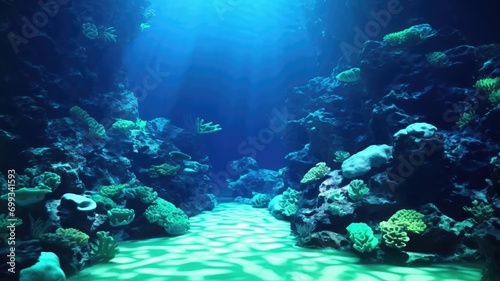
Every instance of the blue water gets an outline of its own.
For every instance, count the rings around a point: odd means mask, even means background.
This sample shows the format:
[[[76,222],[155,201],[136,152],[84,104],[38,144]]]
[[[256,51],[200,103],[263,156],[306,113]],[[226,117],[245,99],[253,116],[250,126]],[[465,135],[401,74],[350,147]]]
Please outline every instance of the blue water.
[[[222,154],[209,155],[216,168],[222,168],[229,160],[241,157],[236,149],[239,144],[267,124],[273,109],[282,103],[286,88],[303,84],[316,75],[315,51],[308,39],[303,11],[299,4],[291,5],[286,1],[228,1],[235,3],[234,8],[225,9],[217,4],[225,1],[190,0],[182,3],[178,1],[152,1],[152,7],[158,15],[150,21],[151,27],[147,29],[130,45],[125,57],[131,88],[141,84],[148,71],[157,68],[163,73],[169,73],[140,102],[141,118],[148,120],[160,116],[170,119],[177,125],[182,126],[186,116],[201,117],[221,124],[226,134],[215,134],[204,139],[208,151],[217,151],[221,146],[233,148]],[[256,158],[262,165],[273,168],[280,168],[284,153],[279,142],[273,142]]]

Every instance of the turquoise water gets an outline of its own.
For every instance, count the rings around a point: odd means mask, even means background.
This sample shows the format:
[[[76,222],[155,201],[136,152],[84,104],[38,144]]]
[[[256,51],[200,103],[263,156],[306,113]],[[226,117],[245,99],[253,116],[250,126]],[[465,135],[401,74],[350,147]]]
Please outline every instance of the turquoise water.
[[[480,267],[472,265],[435,265],[431,267],[401,267],[382,265],[368,265],[358,264],[358,258],[351,253],[329,250],[306,249],[295,246],[295,239],[290,233],[288,222],[278,221],[268,213],[267,209],[257,209],[247,205],[235,203],[225,203],[218,205],[214,211],[201,214],[191,219],[191,229],[187,234],[177,237],[121,242],[120,247],[121,253],[108,264],[99,264],[84,270],[68,280],[90,280],[94,281],[105,280],[158,281],[163,280],[186,281],[218,280],[247,281],[261,280],[270,281],[327,281],[345,280],[368,281],[475,281],[480,280]]]

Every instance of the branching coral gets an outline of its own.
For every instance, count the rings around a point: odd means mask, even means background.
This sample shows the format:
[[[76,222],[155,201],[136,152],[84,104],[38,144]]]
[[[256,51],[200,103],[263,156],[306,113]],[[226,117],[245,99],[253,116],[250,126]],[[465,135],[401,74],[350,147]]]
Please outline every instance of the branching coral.
[[[466,211],[470,212],[473,216],[475,222],[479,223],[484,221],[491,217],[494,211],[493,207],[489,204],[487,204],[487,202],[475,200],[471,202],[473,205],[469,207],[470,206],[465,206],[462,208]]]
[[[222,130],[220,124],[215,124],[212,122],[205,122],[204,119],[198,118],[196,120],[195,126],[196,124],[196,132],[199,134],[207,134],[216,132]]]
[[[105,262],[109,261],[115,257],[119,252],[118,245],[115,241],[113,237],[109,236],[109,232],[103,231],[96,232],[97,238],[95,242],[90,244],[91,248],[91,252],[93,256],[92,259],[95,262]]]

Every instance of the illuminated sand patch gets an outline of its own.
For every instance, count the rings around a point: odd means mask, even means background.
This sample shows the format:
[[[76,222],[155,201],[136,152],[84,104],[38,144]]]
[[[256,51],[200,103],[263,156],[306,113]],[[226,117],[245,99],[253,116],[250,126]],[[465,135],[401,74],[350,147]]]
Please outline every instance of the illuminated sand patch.
[[[380,265],[365,265],[355,264],[359,260],[352,254],[330,250],[313,250],[296,247],[287,222],[279,221],[273,218],[266,209],[257,209],[247,205],[232,203],[225,203],[220,205],[213,211],[191,218],[191,231],[186,235],[170,238],[162,238],[120,243],[121,253],[108,264],[99,264],[84,270],[78,275],[67,280],[74,281],[122,280],[127,281],[220,281],[224,280],[241,281],[340,281],[348,280],[368,281],[480,281],[480,269],[473,267],[450,265],[438,265],[431,267],[421,267],[417,268]]]

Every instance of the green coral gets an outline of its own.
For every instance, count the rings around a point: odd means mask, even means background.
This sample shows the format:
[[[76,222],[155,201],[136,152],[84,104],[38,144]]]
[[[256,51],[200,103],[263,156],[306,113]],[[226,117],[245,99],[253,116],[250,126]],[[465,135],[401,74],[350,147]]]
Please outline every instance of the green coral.
[[[90,197],[90,198],[96,202],[97,206],[96,210],[100,212],[106,212],[111,209],[116,207],[116,203],[110,198],[106,196],[98,195],[100,194],[96,194]]]
[[[489,98],[488,98],[490,102],[495,104],[500,103],[500,89],[497,89],[490,93]]]
[[[161,176],[171,176],[176,174],[180,169],[180,165],[174,165],[166,163],[159,165],[154,165],[149,168],[148,173],[151,178],[157,178]]]
[[[26,187],[29,177],[24,177],[23,182],[24,180],[25,187],[18,188],[14,191],[15,195],[16,204],[20,206],[26,206],[34,204],[42,201],[47,193],[51,193],[57,189],[61,182],[61,178],[58,174],[51,172],[45,172],[40,175],[34,177],[31,181],[32,187]],[[6,200],[7,200],[10,194],[3,194],[0,198]]]
[[[445,53],[441,52],[434,52],[426,54],[426,59],[428,63],[432,66],[436,68],[444,68],[448,66],[449,64],[449,60]]]
[[[386,222],[381,222],[380,225],[381,230],[383,233],[383,239],[386,245],[390,247],[400,249],[406,247],[406,243],[409,242],[410,238],[408,237],[407,233],[402,226],[398,225],[396,225]]]
[[[337,163],[341,163],[346,160],[346,159],[350,157],[350,153],[346,151],[341,150],[334,152],[334,159],[333,161]]]
[[[359,81],[360,79],[361,81],[361,72],[360,68],[352,68],[350,69],[349,69],[339,73],[340,74],[336,75],[336,79],[342,82],[350,83]]]
[[[185,233],[189,230],[189,220],[186,214],[180,209],[176,207],[171,203],[161,198],[158,198],[146,209],[144,214],[146,218],[149,222],[154,223],[164,228],[167,233],[174,236],[181,235]]]
[[[105,129],[103,125],[99,123],[93,118],[84,110],[78,106],[74,106],[69,109],[71,115],[75,118],[84,122],[86,125],[89,131],[90,136],[91,136],[97,139],[102,139],[107,137]]]
[[[394,214],[387,222],[394,225],[398,225],[402,226],[405,231],[409,231],[414,233],[419,234],[425,231],[426,225],[423,219],[424,215],[414,210],[408,209],[401,209]]]
[[[302,193],[289,187],[283,193],[278,203],[282,208],[283,210],[283,215],[287,216],[288,217],[293,216],[298,210],[298,204],[301,194]]]
[[[136,123],[133,122],[133,121],[122,119],[120,119],[118,120],[112,124],[112,129],[116,130],[116,131],[124,133],[136,128]]]
[[[370,252],[374,250],[378,245],[379,241],[374,235],[373,230],[365,223],[352,223],[346,228],[348,232],[350,240],[354,243],[353,246],[354,249],[360,252]]]
[[[148,122],[139,118],[137,118],[135,125],[136,129],[143,131],[147,130],[146,129],[147,123]]]
[[[196,124],[196,130],[197,134],[208,134],[216,132],[222,130],[220,124],[215,124],[212,122],[205,122],[204,119],[198,118],[196,120],[195,126]]]
[[[346,210],[346,209],[342,207],[343,206],[336,203],[333,203],[328,205],[328,209],[331,213],[331,214],[335,216],[339,216],[341,217],[345,216],[349,214]]]
[[[459,129],[463,129],[469,125],[475,118],[475,112],[471,111],[467,111],[460,114],[459,119],[456,123],[457,126],[458,124]]]
[[[114,208],[109,210],[108,210],[107,214],[108,216],[109,222],[111,226],[116,227],[120,226],[127,225],[131,222],[132,222],[135,217],[135,212],[133,209],[121,208]]]
[[[90,244],[92,256],[92,260],[95,262],[107,262],[111,260],[120,252],[118,248],[118,243],[116,243],[113,237],[109,236],[109,232],[105,231],[99,231],[96,234],[97,238],[95,242]]]
[[[132,199],[139,199],[142,203],[149,204],[153,203],[158,197],[158,193],[157,192],[153,190],[153,188],[145,186],[137,186],[130,188],[126,188],[123,190],[125,197],[125,198]]]
[[[365,195],[369,193],[370,190],[363,180],[352,180],[349,185],[348,188],[348,197],[355,201],[361,200]]]
[[[488,204],[487,202],[475,200],[473,201],[472,202],[472,206],[465,206],[462,208],[466,211],[470,212],[473,216],[474,221],[478,223],[482,222],[490,218],[493,214],[494,210],[491,204]]]
[[[492,78],[485,78],[477,80],[474,86],[476,89],[482,92],[489,94],[488,98],[490,102],[495,104],[500,103],[500,77],[496,77]]]
[[[415,45],[426,38],[427,36],[432,30],[429,25],[416,25],[401,31],[396,32],[388,34],[383,37],[383,41],[387,43],[388,45],[393,46],[411,46]]]
[[[82,26],[82,31],[84,35],[88,38],[93,40],[97,38],[99,34],[98,31],[97,27],[92,23],[83,23]]]
[[[42,201],[47,193],[50,193],[51,191],[47,189],[41,189],[37,187],[33,187],[25,188],[27,187],[23,187],[15,190],[15,196],[16,204],[20,206],[26,206],[34,204]],[[0,197],[0,198],[6,200],[8,200],[9,194],[5,194]]]
[[[124,188],[127,187],[127,184],[118,184],[114,185],[102,186],[99,191],[99,194],[106,197],[112,198],[116,198],[120,197]]]
[[[410,240],[406,232],[411,232],[419,234],[425,231],[426,225],[423,219],[424,215],[414,210],[403,209],[398,211],[386,221],[381,221],[380,226],[381,230],[383,233],[384,242],[390,247],[401,248],[406,246],[406,242]]]
[[[61,178],[58,174],[51,172],[45,172],[40,175],[34,177],[32,181],[33,185],[40,189],[46,189],[51,191],[52,192],[56,190],[57,188],[61,183]]]
[[[114,27],[110,26],[111,27],[104,28],[102,32],[102,36],[104,41],[108,43],[111,42],[116,42],[118,37],[116,33],[116,31]]]
[[[474,86],[475,88],[479,90],[487,93],[491,93],[495,91],[500,88],[500,77],[496,77],[492,78],[487,77],[482,79],[477,80]]]
[[[47,243],[60,245],[66,248],[71,248],[75,245],[82,247],[88,245],[89,236],[85,233],[79,230],[72,228],[58,228],[55,233],[47,233],[40,235],[40,240]]]
[[[325,199],[329,202],[342,201],[346,199],[341,189],[330,189],[325,192]]]
[[[132,130],[146,131],[147,121],[137,118],[135,122],[130,120],[120,119],[119,119],[115,122],[112,125],[112,129],[118,132],[124,133],[128,133]]]
[[[300,182],[301,183],[306,183],[320,179],[327,175],[330,171],[330,169],[326,164],[325,162],[319,162],[304,175]]]
[[[267,207],[267,206],[270,201],[269,197],[265,194],[258,193],[254,195],[251,200],[251,205],[256,208],[262,208]]]

